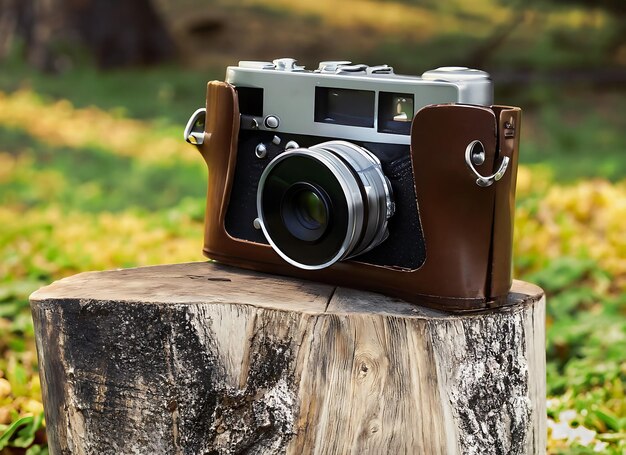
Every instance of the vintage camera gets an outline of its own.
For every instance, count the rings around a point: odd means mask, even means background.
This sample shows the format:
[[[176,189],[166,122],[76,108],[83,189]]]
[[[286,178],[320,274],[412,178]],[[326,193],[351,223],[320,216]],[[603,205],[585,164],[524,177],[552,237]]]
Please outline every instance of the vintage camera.
[[[421,304],[450,311],[476,310],[506,304],[511,282],[511,253],[520,120],[520,108],[492,105],[493,89],[487,72],[460,67],[446,67],[425,72],[421,77],[396,75],[388,65],[370,67],[342,61],[321,62],[315,71],[307,71],[287,57],[269,62],[244,61],[227,69],[226,82],[209,81],[205,108],[195,111],[186,126],[184,139],[197,146],[209,168],[204,254],[210,258],[235,266],[379,292]]]

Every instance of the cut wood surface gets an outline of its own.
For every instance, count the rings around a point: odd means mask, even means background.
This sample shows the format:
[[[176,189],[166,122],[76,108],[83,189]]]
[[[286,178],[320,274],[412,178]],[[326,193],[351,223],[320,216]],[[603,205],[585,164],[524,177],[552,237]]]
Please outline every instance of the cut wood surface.
[[[376,294],[241,270],[213,263],[202,262],[85,273],[55,282],[31,295],[51,454],[446,454],[544,454],[546,441],[544,312],[545,302],[542,290],[525,282],[514,282],[508,307],[475,314],[446,314]]]

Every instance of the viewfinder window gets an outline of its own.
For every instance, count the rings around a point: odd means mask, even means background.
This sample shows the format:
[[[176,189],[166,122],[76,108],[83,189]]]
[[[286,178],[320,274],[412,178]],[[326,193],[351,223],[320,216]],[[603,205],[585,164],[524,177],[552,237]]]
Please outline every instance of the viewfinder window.
[[[410,135],[411,124],[414,116],[414,98],[412,94],[407,94],[387,92],[380,92],[379,97],[378,124],[378,132],[385,133]]]
[[[244,87],[236,87],[239,103],[239,107],[240,113],[244,115],[261,116],[263,115],[263,94],[264,92],[262,88]]]
[[[375,92],[371,91],[322,87],[316,87],[315,96],[315,122],[373,128],[374,124],[375,104]]]

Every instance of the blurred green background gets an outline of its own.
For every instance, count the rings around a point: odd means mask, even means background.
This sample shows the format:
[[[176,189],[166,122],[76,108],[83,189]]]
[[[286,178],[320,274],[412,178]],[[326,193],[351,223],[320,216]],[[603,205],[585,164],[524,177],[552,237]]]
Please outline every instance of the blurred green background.
[[[626,453],[626,228],[626,3],[619,0],[510,1],[488,0],[342,0],[152,0],[84,0],[6,0],[0,3],[0,454],[47,453],[41,418],[42,409],[28,293],[52,281],[79,271],[204,259],[201,254],[206,169],[194,149],[180,140],[187,116],[204,103],[206,80],[223,79],[225,66],[241,60],[269,60],[290,55],[312,69],[321,60],[346,59],[371,65],[388,63],[399,73],[418,74],[441,65],[463,65],[485,69],[493,75],[498,103],[522,106],[524,113],[515,238],[515,276],[542,285],[548,294],[548,385],[549,453]]]

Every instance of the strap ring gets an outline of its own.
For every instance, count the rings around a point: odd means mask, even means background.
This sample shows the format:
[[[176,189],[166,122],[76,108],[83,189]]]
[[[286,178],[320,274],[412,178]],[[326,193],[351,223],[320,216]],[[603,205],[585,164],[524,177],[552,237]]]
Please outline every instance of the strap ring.
[[[498,170],[493,174],[489,176],[483,176],[475,169],[474,162],[477,161],[479,165],[481,161],[475,159],[475,154],[474,150],[478,145],[482,149],[484,155],[484,145],[479,141],[474,139],[467,147],[465,153],[465,161],[467,165],[476,179],[476,184],[481,187],[489,187],[496,181],[500,180],[504,175],[508,167],[510,161],[510,157],[504,156]]]
[[[189,143],[196,145],[202,145],[204,140],[204,136],[206,113],[206,108],[199,108],[192,114],[188,121],[184,131],[184,139]]]

